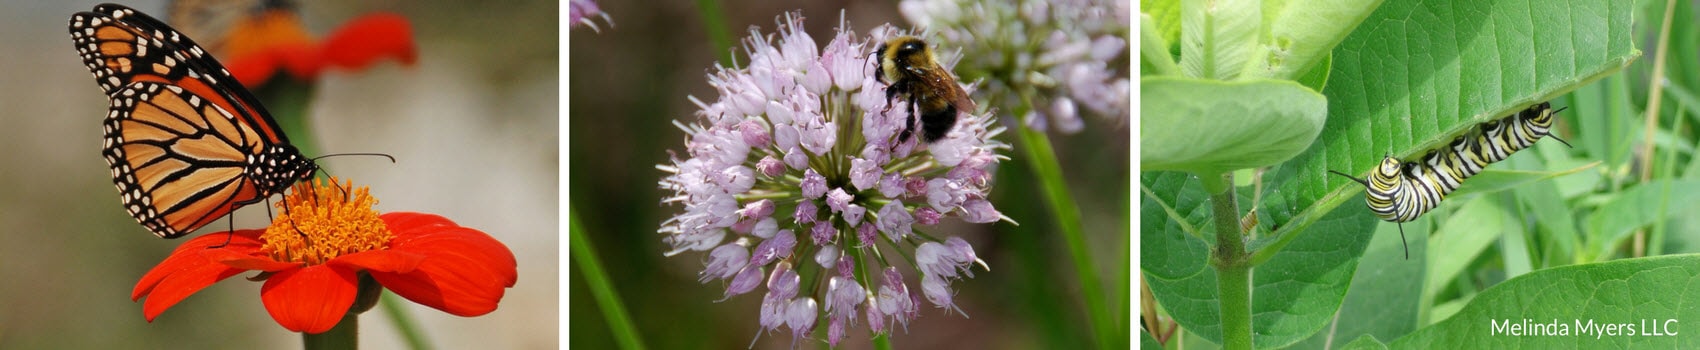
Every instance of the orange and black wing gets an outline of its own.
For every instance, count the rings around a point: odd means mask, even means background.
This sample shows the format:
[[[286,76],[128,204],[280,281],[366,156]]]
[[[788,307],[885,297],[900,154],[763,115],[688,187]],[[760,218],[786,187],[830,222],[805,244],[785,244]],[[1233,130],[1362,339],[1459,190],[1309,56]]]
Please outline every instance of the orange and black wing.
[[[294,150],[276,124],[259,103],[220,63],[187,37],[154,18],[119,5],[102,4],[90,12],[74,13],[68,26],[77,51],[111,103],[105,124],[104,154],[126,210],[141,224],[160,237],[172,238],[184,235],[246,204],[254,203],[285,188],[297,178],[310,178],[314,167]]]
[[[183,235],[224,216],[238,207],[261,197],[262,193],[245,174],[249,156],[263,151],[256,131],[241,122],[229,111],[180,87],[151,82],[135,82],[114,94],[105,124],[104,156],[112,167],[112,173],[126,210],[145,227],[162,237],[170,238]]]
[[[269,143],[288,144],[287,138],[257,99],[233,77],[227,69],[191,39],[154,18],[121,5],[101,4],[92,11],[74,14],[70,21],[70,31],[77,51],[103,91],[110,97],[124,86],[134,82],[149,81],[178,86],[228,109],[248,124],[259,130]]]

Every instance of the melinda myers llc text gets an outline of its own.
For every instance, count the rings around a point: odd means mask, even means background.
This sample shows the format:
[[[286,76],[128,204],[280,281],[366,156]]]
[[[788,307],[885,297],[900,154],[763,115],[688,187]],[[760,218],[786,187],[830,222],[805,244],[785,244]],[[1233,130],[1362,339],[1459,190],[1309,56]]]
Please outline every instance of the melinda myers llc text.
[[[1553,336],[1592,335],[1597,339],[1607,336],[1676,336],[1678,319],[1643,319],[1636,323],[1598,323],[1593,320],[1574,320],[1570,323],[1562,323],[1556,318],[1549,322],[1538,322],[1531,319],[1524,319],[1519,323],[1515,323],[1511,320],[1490,320],[1492,335],[1528,336]]]

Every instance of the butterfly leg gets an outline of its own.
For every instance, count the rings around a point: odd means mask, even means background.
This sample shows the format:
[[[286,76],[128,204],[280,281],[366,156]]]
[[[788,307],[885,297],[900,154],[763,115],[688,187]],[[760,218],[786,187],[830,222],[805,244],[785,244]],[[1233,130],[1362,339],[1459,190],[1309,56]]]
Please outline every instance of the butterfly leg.
[[[225,242],[214,246],[208,246],[207,249],[216,249],[225,247],[229,245],[233,238],[234,232],[234,215],[227,215],[227,238]]]

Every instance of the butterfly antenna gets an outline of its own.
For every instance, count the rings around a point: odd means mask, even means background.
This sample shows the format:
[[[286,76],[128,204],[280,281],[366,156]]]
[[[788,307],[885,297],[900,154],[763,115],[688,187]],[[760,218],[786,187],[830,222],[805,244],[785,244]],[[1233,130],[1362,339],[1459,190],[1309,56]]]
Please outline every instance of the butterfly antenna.
[[[393,163],[397,162],[396,158],[390,155],[382,153],[340,153],[336,154],[330,154],[312,158],[312,160],[316,161],[325,158],[340,156],[377,156],[386,158]]]
[[[349,200],[349,194],[348,190],[343,188],[341,183],[333,183],[333,186],[337,188],[342,194],[345,202]],[[320,171],[324,173],[326,177],[334,178],[334,174],[333,176],[328,169],[320,169]],[[315,195],[315,204],[316,202],[317,197]]]

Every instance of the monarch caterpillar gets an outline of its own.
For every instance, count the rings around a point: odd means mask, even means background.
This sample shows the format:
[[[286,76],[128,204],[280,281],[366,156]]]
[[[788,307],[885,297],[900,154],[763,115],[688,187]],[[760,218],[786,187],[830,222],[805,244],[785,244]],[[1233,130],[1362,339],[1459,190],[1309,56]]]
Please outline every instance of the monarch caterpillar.
[[[1481,124],[1474,132],[1454,138],[1448,146],[1428,151],[1421,162],[1403,162],[1387,154],[1378,167],[1366,178],[1361,179],[1333,170],[1328,171],[1348,178],[1366,187],[1365,202],[1375,215],[1385,221],[1398,223],[1402,242],[1404,241],[1403,222],[1413,221],[1439,204],[1447,194],[1457,189],[1464,180],[1480,172],[1489,164],[1503,160],[1513,153],[1528,147],[1543,137],[1551,136],[1550,131],[1555,114],[1566,109],[1553,110],[1548,102],[1541,102],[1510,116]],[[1556,140],[1570,147],[1568,142],[1552,136]],[[1409,259],[1408,244],[1404,255]]]

